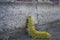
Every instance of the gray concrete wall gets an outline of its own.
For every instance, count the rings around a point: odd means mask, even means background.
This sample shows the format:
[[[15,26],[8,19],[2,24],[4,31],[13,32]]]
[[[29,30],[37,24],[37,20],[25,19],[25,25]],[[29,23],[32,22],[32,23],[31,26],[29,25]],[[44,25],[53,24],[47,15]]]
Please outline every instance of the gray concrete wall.
[[[59,6],[45,5],[40,5],[42,4],[38,5],[38,8],[36,12],[36,8],[34,4],[13,4],[9,3],[11,4],[4,3],[0,3],[0,30],[2,28],[7,29],[8,27],[9,31],[11,28],[13,30],[16,26],[16,28],[20,27],[24,27],[26,23],[26,19],[29,15],[33,16],[34,20],[35,20],[35,24],[37,24],[39,20],[39,25],[42,24],[54,21],[55,20],[56,20],[60,19],[60,7]],[[38,16],[38,20],[37,18],[37,14],[36,13],[40,14]]]

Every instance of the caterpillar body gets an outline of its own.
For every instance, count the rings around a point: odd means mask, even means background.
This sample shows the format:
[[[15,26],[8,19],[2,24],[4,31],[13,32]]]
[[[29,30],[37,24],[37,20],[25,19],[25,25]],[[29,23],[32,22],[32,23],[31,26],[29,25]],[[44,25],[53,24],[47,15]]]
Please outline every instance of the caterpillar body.
[[[47,32],[38,31],[35,29],[34,22],[34,21],[30,15],[28,18],[28,25],[27,23],[28,27],[28,32],[29,36],[32,36],[34,38],[50,38],[52,36]]]

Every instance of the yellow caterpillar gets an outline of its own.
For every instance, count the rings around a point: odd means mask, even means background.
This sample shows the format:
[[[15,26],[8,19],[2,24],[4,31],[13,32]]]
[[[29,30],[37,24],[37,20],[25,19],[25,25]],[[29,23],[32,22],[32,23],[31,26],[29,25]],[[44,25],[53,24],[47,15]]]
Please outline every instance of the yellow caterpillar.
[[[48,32],[44,32],[38,31],[35,29],[34,22],[31,16],[29,16],[28,19],[28,24],[27,22],[28,28],[28,32],[29,36],[32,36],[34,38],[50,38],[51,36]]]

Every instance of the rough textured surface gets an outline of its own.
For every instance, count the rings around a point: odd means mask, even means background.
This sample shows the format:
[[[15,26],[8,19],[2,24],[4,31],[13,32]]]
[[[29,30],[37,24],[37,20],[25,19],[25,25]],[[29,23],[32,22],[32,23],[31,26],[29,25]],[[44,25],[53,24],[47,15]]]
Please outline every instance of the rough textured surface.
[[[10,38],[10,39],[21,40],[60,40],[60,34],[59,36],[60,32],[59,29],[60,31],[60,20],[56,20],[56,21],[48,23],[49,24],[42,25],[38,25],[37,23],[36,28],[38,31],[47,31],[48,32],[53,36],[49,39],[36,39],[32,38],[29,36],[27,35],[29,34],[20,35],[20,36],[15,38],[15,36],[11,37]],[[42,29],[42,27],[43,27],[43,28]],[[16,34],[15,33],[15,35],[16,35]]]
[[[60,25],[59,25],[60,23],[56,24],[53,21],[57,20],[59,23],[60,21],[58,21],[58,20],[60,20],[60,7],[59,6],[47,5],[46,4],[45,5],[41,5],[42,4],[38,5],[38,8],[36,12],[36,8],[34,4],[19,4],[18,3],[16,4],[16,3],[14,4],[14,3],[0,3],[0,33],[4,33],[4,35],[9,36],[9,33],[8,32],[11,32],[14,31],[15,29],[20,27],[20,28],[24,28],[26,23],[26,19],[29,15],[33,16],[35,18],[35,24],[37,24],[39,20],[39,25],[36,26],[37,30],[46,31],[46,30],[51,33],[53,36],[52,36],[51,40],[60,40],[60,38],[59,37],[60,35],[59,34],[60,34],[60,32],[59,32],[59,27]],[[20,37],[12,37],[14,39],[15,38],[16,40],[28,40],[29,39],[29,40],[35,40],[29,37],[26,33],[25,35],[22,35]],[[53,24],[50,23],[49,25],[48,24],[49,22],[53,22]],[[37,13],[38,13],[38,19],[37,19]],[[14,32],[13,32],[14,36],[18,34],[14,34]],[[46,25],[42,25],[42,24],[46,24]],[[41,24],[42,26],[39,26]],[[36,39],[36,40],[39,40],[39,39]],[[53,25],[55,25],[53,26]],[[41,28],[39,29],[39,28]],[[4,33],[4,32],[6,32]],[[5,34],[5,33],[7,33]],[[47,24],[46,23],[47,23]],[[24,32],[24,31],[23,32]],[[16,32],[17,33],[17,32]],[[11,34],[12,35],[12,34]],[[11,39],[12,40],[12,39]],[[45,40],[45,39],[44,39]]]

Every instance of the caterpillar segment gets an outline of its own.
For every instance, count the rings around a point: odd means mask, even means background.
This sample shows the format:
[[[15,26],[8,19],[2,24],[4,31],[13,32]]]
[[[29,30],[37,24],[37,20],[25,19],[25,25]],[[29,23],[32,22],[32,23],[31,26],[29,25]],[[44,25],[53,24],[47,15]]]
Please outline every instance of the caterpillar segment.
[[[50,38],[51,36],[52,35],[47,32],[38,31],[35,29],[34,22],[33,18],[30,16],[28,18],[28,25],[27,23],[28,27],[28,32],[29,36],[32,36],[34,38]]]

